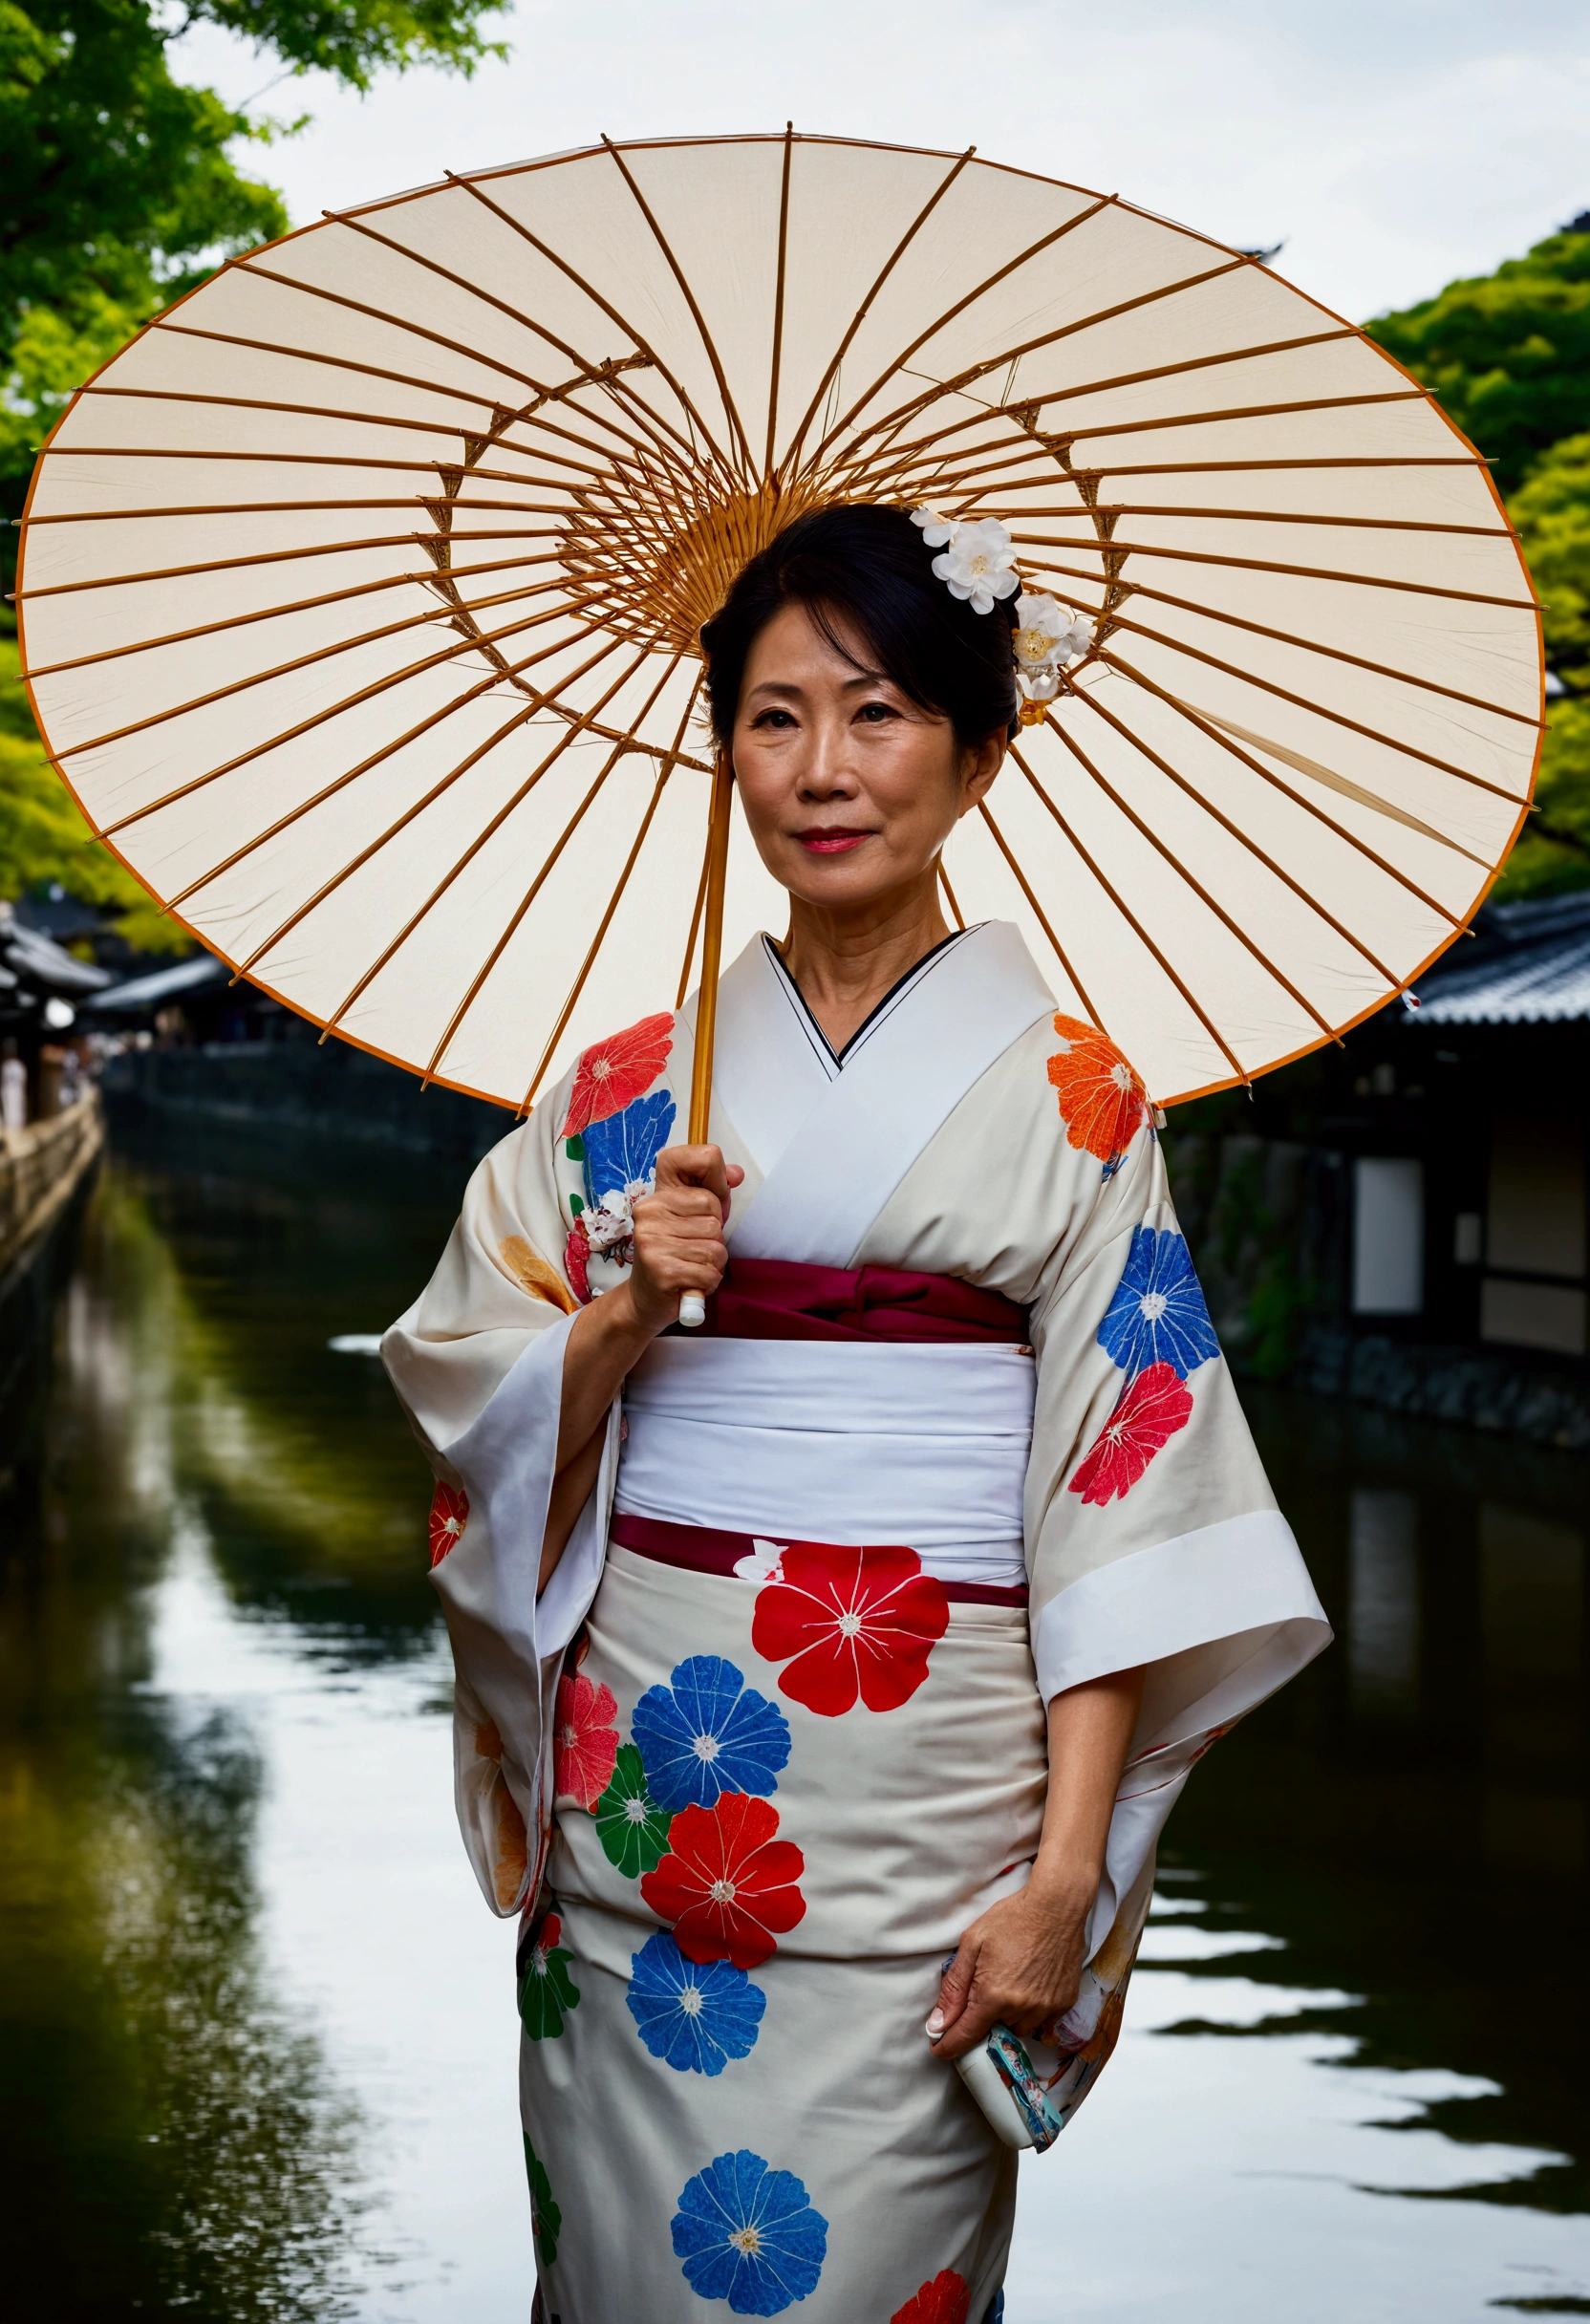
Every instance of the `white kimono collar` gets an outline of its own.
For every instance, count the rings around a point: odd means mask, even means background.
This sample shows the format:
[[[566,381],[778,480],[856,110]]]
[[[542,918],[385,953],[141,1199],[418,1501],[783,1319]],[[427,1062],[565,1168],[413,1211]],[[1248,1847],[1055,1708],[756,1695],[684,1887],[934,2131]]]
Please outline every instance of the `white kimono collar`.
[[[888,997],[847,1048],[841,1067],[763,936],[755,937],[720,979],[714,1071],[715,1093],[765,1176],[754,1197],[730,1219],[729,1240],[741,1255],[846,1267],[889,1196],[961,1098],[1018,1036],[1056,1005],[1015,925],[992,920],[959,935],[927,958]],[[694,1028],[695,996],[683,1013]]]

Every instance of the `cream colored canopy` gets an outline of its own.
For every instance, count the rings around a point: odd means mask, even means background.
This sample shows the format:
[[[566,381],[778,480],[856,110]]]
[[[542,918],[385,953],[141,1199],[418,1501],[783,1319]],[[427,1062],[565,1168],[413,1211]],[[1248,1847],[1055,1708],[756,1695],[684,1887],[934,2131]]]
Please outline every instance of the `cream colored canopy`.
[[[711,775],[696,635],[742,561],[804,507],[860,498],[1004,521],[1027,581],[1092,617],[1095,646],[945,855],[958,914],[1021,922],[1064,1008],[1103,1024],[1164,1102],[1258,1074],[1359,1019],[1414,978],[1472,915],[1521,824],[1537,751],[1543,665],[1531,585],[1485,466],[1418,385],[1362,334],[1248,258],[1118,200],[974,159],[814,137],[616,144],[461,178],[347,212],[235,261],[148,328],[73,400],[40,458],[25,524],[19,593],[27,669],[46,742],[97,832],[202,942],[316,1024],[443,1082],[518,1106],[585,1042],[677,1001],[697,963]],[[724,956],[784,909],[736,819]]]

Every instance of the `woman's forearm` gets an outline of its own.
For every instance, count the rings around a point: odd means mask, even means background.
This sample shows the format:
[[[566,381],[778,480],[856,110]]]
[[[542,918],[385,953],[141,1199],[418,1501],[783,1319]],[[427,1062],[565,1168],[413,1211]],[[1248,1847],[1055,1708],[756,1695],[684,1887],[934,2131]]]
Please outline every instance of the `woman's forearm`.
[[[1078,1685],[1053,1697],[1048,1708],[1048,1794],[1042,1837],[1030,1885],[1035,1894],[1061,1910],[1089,1908],[1098,1888],[1113,1807],[1131,1735],[1141,1709],[1145,1673],[1141,1668]]]
[[[608,1413],[627,1375],[655,1335],[637,1320],[629,1285],[625,1283],[580,1311],[570,1327],[565,1347],[559,1429],[553,1478],[543,1537],[537,1588],[543,1591],[556,1568],[597,1477]]]

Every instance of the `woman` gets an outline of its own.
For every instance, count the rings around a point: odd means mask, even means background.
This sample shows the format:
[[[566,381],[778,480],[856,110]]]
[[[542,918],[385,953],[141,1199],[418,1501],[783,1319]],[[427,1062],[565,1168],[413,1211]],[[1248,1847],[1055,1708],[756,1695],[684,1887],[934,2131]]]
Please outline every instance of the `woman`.
[[[1198,1752],[1325,1643],[1323,1619],[1255,1454],[1172,1214],[1144,1087],[1097,1029],[1060,1014],[1014,928],[949,929],[938,905],[941,847],[996,779],[1019,705],[1009,609],[932,552],[903,510],[849,506],[801,518],[746,569],[702,636],[714,724],[761,856],[790,895],[788,934],[754,940],[720,983],[711,1145],[669,1143],[690,1087],[694,1004],[598,1044],[478,1171],[437,1278],[384,1342],[389,1370],[440,1476],[432,1537],[458,1664],[458,1804],[472,1861],[498,1911],[522,1909],[522,2093],[544,2315],[566,2324],[654,2324],[802,2308],[813,2324],[974,2324],[999,2313],[1016,2163],[952,2067],[999,2022],[1045,2038],[1051,2101],[1067,2114],[1109,2053],[1151,1884],[1154,1836]],[[709,1295],[704,1331],[675,1327],[685,1291]]]

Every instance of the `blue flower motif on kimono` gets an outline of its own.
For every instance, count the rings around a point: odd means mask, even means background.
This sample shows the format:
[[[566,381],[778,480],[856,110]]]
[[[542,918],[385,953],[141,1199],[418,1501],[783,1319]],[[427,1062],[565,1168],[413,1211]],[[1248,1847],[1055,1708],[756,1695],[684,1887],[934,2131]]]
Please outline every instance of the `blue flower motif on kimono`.
[[[790,1754],[790,1731],[782,1710],[746,1685],[741,1670],[720,1656],[693,1656],[673,1668],[670,1686],[653,1686],[638,1700],[631,1722],[634,1740],[639,1748],[654,1800],[672,1813],[691,1804],[710,1809],[723,1793],[769,1796]]]
[[[1130,1248],[1114,1298],[1099,1328],[1096,1340],[1131,1380],[1156,1364],[1168,1364],[1180,1379],[1222,1352],[1184,1237],[1179,1232],[1140,1226],[1134,1230]]]
[[[647,2051],[676,2070],[717,2077],[729,2059],[744,2057],[755,2044],[766,2003],[765,1992],[741,1969],[723,1960],[699,1965],[685,1958],[672,1935],[658,1930],[634,1957],[627,2003]]]
[[[720,2155],[684,2185],[671,2227],[674,2250],[693,2290],[705,2300],[724,2299],[735,2314],[772,2316],[809,2295],[817,2285],[827,2249],[827,2221],[812,2207],[805,2185],[791,2173],[774,2168],[747,2149]]]
[[[588,1200],[592,1209],[600,1208],[610,1196],[646,1191],[654,1176],[657,1155],[667,1143],[675,1122],[677,1108],[673,1095],[665,1088],[641,1096],[604,1120],[591,1122],[582,1132],[584,1175]]]

